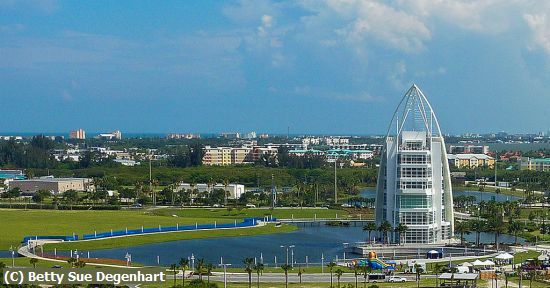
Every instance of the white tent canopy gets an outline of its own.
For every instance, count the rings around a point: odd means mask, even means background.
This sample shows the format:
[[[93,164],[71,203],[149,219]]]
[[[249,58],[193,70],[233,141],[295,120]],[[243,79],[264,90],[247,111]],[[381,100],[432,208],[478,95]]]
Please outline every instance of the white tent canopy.
[[[495,259],[502,260],[509,260],[514,258],[514,256],[506,252],[501,254],[500,254],[495,257]]]
[[[462,266],[465,267],[469,267],[473,266],[473,264],[468,262],[466,262],[462,263]]]
[[[484,266],[484,262],[483,262],[478,259],[471,263],[473,266]]]
[[[494,266],[495,264],[495,263],[488,259],[482,262],[484,266]]]

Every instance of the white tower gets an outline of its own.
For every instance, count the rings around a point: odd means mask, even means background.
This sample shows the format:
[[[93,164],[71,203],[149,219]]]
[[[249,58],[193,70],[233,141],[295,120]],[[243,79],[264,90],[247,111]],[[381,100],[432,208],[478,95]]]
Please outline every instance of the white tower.
[[[378,226],[386,220],[395,228],[401,223],[407,226],[408,230],[400,236],[404,243],[442,243],[453,236],[454,223],[452,191],[449,168],[444,140],[435,113],[422,91],[414,84],[405,94],[394,113],[386,137],[384,148],[382,152],[377,188],[376,205],[376,222]],[[397,239],[397,233],[392,233],[393,242]]]

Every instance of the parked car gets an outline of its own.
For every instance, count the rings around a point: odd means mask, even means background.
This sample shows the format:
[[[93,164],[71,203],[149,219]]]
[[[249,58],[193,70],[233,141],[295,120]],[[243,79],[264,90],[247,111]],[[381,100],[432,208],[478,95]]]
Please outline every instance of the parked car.
[[[406,278],[398,276],[389,276],[391,277],[387,278],[387,282],[406,282],[407,280]]]
[[[246,204],[246,208],[256,208],[256,205],[252,204]]]

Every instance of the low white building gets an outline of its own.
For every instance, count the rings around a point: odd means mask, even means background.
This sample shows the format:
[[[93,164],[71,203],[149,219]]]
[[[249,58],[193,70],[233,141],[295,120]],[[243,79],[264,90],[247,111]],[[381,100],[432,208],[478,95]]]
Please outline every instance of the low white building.
[[[245,191],[245,186],[241,184],[236,184],[232,183],[227,185],[227,187],[223,184],[219,183],[211,187],[207,184],[203,183],[194,184],[192,187],[190,183],[180,183],[179,187],[178,187],[177,191],[194,189],[201,193],[212,191],[216,189],[220,189],[225,190],[229,192],[228,199],[239,199]]]

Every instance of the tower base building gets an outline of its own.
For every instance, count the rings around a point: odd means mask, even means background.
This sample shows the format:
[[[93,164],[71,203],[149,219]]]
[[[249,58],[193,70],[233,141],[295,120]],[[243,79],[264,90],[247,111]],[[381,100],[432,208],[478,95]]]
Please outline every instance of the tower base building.
[[[444,140],[435,113],[422,92],[415,84],[406,93],[395,111],[387,133],[382,153],[377,188],[375,217],[377,225],[387,222],[393,227],[390,237],[393,242],[434,244],[447,242],[453,235],[453,202],[449,167]],[[407,228],[400,234],[394,230],[402,223]]]

